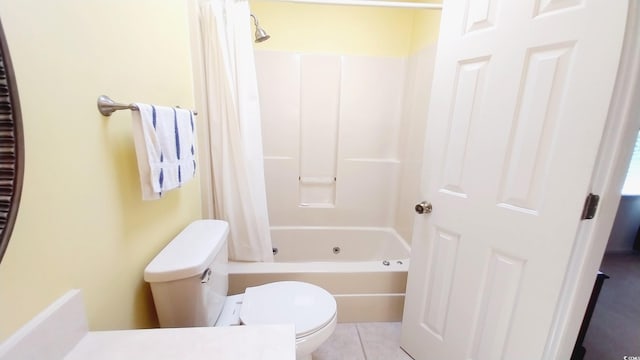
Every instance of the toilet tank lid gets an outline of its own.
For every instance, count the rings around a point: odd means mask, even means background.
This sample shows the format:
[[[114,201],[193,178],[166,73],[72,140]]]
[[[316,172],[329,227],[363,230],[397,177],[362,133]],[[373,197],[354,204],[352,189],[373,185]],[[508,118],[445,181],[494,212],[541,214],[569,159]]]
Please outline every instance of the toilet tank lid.
[[[228,223],[220,220],[198,220],[191,223],[172,240],[163,249],[146,267],[144,273],[144,280],[150,283],[157,282],[163,282],[183,279],[203,273],[226,243],[226,238],[229,231]]]

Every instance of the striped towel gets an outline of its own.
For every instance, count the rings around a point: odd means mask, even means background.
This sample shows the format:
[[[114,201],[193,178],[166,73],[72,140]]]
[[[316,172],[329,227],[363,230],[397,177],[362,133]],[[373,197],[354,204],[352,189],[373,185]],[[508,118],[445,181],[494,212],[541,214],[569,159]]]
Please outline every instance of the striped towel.
[[[165,192],[179,187],[194,177],[196,169],[195,150],[195,138],[194,117],[192,112],[184,109],[136,103],[139,111],[132,111],[133,123],[133,132],[141,184],[143,200],[150,200],[159,199]]]

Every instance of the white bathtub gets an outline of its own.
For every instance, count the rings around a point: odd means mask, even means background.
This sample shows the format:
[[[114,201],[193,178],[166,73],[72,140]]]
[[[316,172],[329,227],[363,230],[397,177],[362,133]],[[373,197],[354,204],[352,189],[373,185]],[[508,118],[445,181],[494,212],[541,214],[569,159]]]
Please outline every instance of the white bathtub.
[[[257,263],[229,262],[230,294],[242,293],[246,287],[282,280],[296,280],[309,282],[323,287],[334,295],[338,304],[338,322],[391,321],[401,321],[410,250],[406,242],[391,228],[338,227],[272,227],[271,232],[273,245],[277,250],[274,263]]]

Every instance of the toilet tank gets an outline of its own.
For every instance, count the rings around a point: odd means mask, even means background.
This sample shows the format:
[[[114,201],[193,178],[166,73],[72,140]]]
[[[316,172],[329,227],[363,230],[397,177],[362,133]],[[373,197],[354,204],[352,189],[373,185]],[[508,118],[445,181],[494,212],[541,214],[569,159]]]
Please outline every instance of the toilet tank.
[[[144,280],[150,284],[156,310],[161,327],[178,327],[213,326],[223,307],[228,288],[228,258],[227,245],[228,223],[220,220],[198,220],[190,224],[171,241],[164,248],[148,265],[144,272]]]

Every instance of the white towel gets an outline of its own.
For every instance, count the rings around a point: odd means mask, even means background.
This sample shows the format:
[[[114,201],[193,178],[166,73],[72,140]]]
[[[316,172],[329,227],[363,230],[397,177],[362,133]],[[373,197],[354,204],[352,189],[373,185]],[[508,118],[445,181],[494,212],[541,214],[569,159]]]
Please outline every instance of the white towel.
[[[143,200],[152,200],[160,198],[165,192],[180,186],[193,178],[196,170],[195,151],[195,127],[193,114],[190,110],[136,103],[139,111],[132,111],[133,123],[133,132],[141,184]]]

